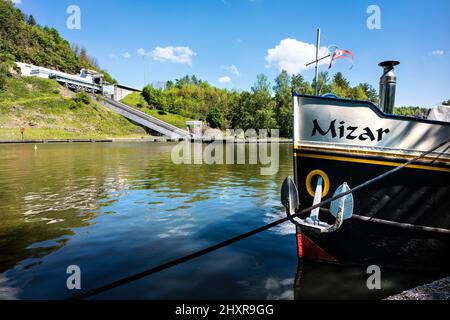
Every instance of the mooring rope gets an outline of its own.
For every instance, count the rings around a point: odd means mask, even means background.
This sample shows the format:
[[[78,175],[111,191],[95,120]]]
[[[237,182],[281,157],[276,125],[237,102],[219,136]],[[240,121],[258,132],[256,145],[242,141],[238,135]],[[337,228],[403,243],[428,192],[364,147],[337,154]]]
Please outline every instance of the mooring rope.
[[[160,265],[139,273],[121,279],[97,288],[83,292],[68,299],[69,300],[82,300],[143,278],[163,271],[173,267],[195,259],[220,249],[238,242],[289,221],[292,218],[298,217],[330,203],[343,197],[358,191],[395,173],[418,161],[447,144],[450,143],[450,138],[449,138],[432,149],[423,153],[420,155],[393,169],[370,180],[365,182],[350,190],[342,193],[320,203],[310,207],[288,217],[283,218],[261,227],[255,229],[248,232],[195,252]]]

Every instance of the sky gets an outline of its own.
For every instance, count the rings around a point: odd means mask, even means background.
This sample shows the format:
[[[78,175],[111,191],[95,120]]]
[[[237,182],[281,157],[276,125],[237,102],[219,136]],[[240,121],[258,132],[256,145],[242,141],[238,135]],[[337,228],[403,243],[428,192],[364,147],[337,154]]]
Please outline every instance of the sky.
[[[121,84],[141,88],[147,83],[156,83],[179,78],[187,74],[193,74],[215,86],[231,89],[249,90],[260,73],[266,74],[272,82],[282,68],[291,73],[300,73],[311,82],[314,76],[313,68],[305,68],[306,63],[315,59],[316,28],[320,27],[322,32],[320,54],[327,54],[334,46],[351,51],[355,57],[354,62],[339,60],[330,71],[326,60],[320,67],[320,71],[329,71],[331,76],[340,70],[353,86],[365,81],[378,89],[382,69],[377,64],[385,60],[397,60],[401,62],[396,71],[398,79],[397,94],[397,105],[415,105],[430,107],[450,98],[450,0],[339,0],[306,1],[301,0],[129,0],[15,0],[16,6],[26,13],[33,15],[39,24],[56,28],[66,40],[86,47],[90,55],[96,57],[101,67],[108,70]],[[79,8],[79,30],[77,26]]]

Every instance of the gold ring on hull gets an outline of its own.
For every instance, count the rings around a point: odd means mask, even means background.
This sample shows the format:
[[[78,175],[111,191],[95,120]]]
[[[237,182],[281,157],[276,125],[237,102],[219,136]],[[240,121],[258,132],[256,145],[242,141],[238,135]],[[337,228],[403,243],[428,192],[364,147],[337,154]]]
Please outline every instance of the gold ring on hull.
[[[329,192],[330,188],[330,181],[328,176],[324,171],[317,169],[318,170],[314,170],[309,173],[306,179],[306,185],[307,191],[311,197],[315,198],[315,193],[312,186],[312,180],[315,176],[319,176],[323,178],[324,183],[322,196],[323,198],[327,196]]]

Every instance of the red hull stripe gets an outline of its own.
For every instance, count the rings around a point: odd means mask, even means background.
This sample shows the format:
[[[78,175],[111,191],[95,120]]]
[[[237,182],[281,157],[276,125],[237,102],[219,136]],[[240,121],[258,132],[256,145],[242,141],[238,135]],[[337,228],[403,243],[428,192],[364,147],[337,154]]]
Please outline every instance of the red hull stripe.
[[[300,259],[305,259],[322,262],[338,262],[338,260],[329,254],[303,234],[297,234],[298,250],[298,255]]]

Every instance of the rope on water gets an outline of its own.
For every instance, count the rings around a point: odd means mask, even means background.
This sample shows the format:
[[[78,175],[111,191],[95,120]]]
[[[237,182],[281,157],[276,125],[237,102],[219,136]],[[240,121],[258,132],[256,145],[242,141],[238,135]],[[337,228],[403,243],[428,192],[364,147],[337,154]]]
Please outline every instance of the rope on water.
[[[292,218],[298,217],[348,195],[360,190],[393,174],[420,160],[433,152],[450,143],[450,138],[428,151],[427,151],[403,164],[360,185],[348,191],[333,197],[318,204],[310,207],[288,217],[283,218],[268,224],[222,242],[179,258],[172,260],[168,262],[141,272],[124,278],[94,289],[83,292],[68,299],[69,300],[80,300],[88,298],[143,278],[163,271],[173,267],[195,259],[255,235],[287,222]]]

